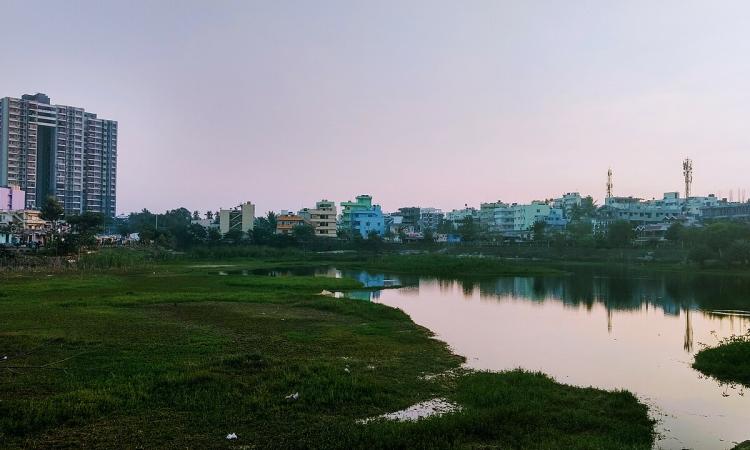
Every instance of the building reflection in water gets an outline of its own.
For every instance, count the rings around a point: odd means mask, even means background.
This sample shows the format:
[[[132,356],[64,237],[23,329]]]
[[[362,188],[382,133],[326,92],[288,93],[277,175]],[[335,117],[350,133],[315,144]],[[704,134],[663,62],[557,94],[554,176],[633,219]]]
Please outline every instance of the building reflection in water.
[[[692,276],[684,274],[650,274],[646,276],[620,271],[575,271],[572,276],[518,277],[443,279],[405,275],[392,275],[361,270],[339,270],[329,268],[316,270],[314,275],[340,278],[344,276],[356,279],[368,289],[349,292],[345,296],[361,300],[375,300],[381,297],[377,288],[400,287],[400,294],[418,296],[420,287],[435,287],[443,294],[459,289],[467,301],[471,301],[478,291],[480,301],[493,301],[522,300],[538,303],[559,302],[567,307],[591,309],[598,303],[606,308],[607,331],[611,334],[615,325],[614,313],[620,311],[647,311],[652,307],[662,311],[664,315],[677,317],[684,315],[684,326],[683,350],[692,354],[694,347],[692,316],[697,310],[710,317],[729,322],[731,329],[744,330],[750,325],[750,314],[746,305],[750,304],[750,280],[733,277],[718,277]]]

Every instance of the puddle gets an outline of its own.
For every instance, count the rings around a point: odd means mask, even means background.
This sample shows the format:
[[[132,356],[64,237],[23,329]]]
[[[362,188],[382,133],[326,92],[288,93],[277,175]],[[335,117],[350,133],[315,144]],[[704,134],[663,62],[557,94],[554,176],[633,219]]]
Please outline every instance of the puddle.
[[[358,423],[365,424],[372,421],[381,419],[399,421],[415,421],[434,416],[439,416],[459,411],[463,408],[458,405],[443,398],[437,398],[418,403],[406,409],[366,419],[359,420]]]

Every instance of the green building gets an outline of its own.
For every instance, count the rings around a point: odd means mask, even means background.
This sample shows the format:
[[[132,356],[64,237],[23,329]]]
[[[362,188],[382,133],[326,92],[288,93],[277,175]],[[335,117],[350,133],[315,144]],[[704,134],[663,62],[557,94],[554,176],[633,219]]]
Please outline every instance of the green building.
[[[356,211],[364,211],[372,209],[372,196],[368,195],[360,195],[356,197],[356,201],[347,201],[341,203],[341,216],[339,224],[339,230],[352,230],[352,213]]]

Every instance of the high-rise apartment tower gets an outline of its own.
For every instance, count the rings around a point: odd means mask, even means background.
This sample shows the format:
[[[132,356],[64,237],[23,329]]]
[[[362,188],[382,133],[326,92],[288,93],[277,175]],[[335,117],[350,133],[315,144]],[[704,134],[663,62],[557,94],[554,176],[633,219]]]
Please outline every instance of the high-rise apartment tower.
[[[89,211],[99,212],[111,217],[116,213],[117,121],[100,119],[94,114],[77,107],[50,104],[49,96],[39,93],[34,95],[24,95],[20,98],[7,97],[0,99],[0,186],[18,186],[26,192],[26,209],[39,209],[48,196],[56,196],[68,215]]]

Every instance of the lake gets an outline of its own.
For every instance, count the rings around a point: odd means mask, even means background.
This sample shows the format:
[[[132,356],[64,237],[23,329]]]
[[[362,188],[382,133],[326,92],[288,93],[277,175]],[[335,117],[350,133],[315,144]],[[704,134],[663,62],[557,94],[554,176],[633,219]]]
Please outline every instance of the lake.
[[[659,421],[657,449],[725,449],[750,438],[750,389],[720,383],[690,368],[695,353],[705,345],[715,345],[720,338],[747,332],[750,326],[750,279],[725,276],[693,276],[681,273],[644,273],[635,271],[573,268],[568,276],[534,277],[503,277],[492,279],[440,279],[328,268],[293,272],[297,274],[356,278],[368,287],[401,285],[401,288],[347,293],[352,298],[376,302],[402,309],[418,324],[430,329],[457,353],[467,357],[467,367],[496,371],[517,368],[545,372],[561,382],[575,385],[630,390],[649,406],[652,416]],[[288,271],[276,271],[274,275],[286,275]]]

